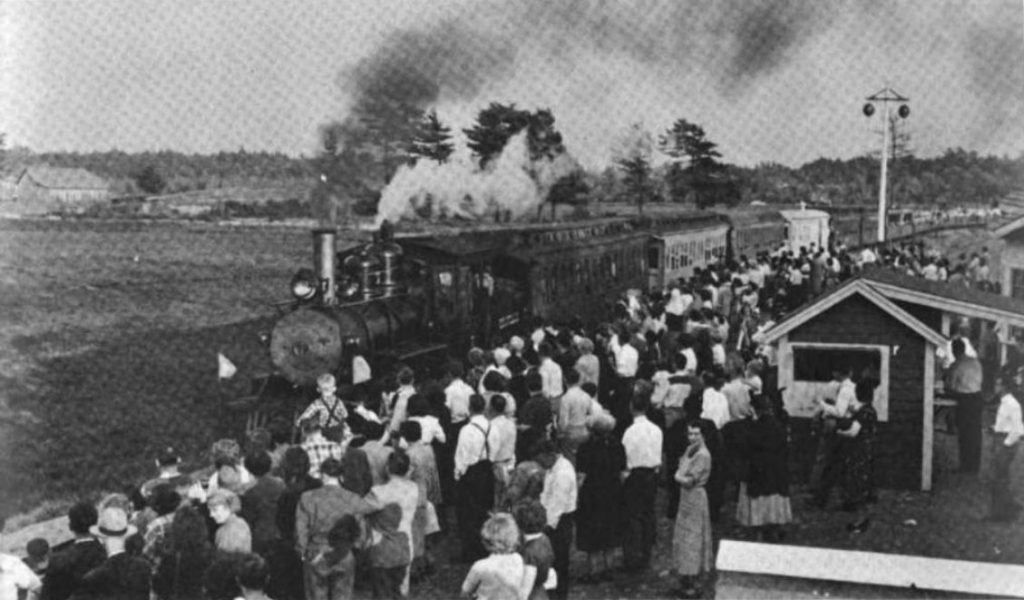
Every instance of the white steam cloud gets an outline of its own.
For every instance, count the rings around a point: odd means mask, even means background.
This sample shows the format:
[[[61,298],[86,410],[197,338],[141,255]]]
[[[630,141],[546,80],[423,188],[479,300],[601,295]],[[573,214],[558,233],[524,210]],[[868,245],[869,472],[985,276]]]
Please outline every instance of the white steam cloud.
[[[401,167],[383,191],[378,207],[376,226],[385,221],[461,218],[479,220],[508,215],[515,220],[537,212],[554,183],[579,167],[572,158],[564,154],[552,159],[530,160],[525,130],[511,138],[500,155],[481,170],[467,148],[460,146],[445,164],[422,158],[415,165]]]

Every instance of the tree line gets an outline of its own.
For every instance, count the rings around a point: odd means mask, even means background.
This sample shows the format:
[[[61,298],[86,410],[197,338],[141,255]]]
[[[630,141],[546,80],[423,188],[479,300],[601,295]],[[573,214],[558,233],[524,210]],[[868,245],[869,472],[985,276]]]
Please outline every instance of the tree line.
[[[111,181],[115,195],[142,195],[233,188],[282,188],[310,190],[300,199],[311,197],[352,205],[357,213],[373,214],[382,189],[400,167],[424,160],[446,163],[454,152],[451,129],[434,112],[383,101],[344,122],[328,124],[321,130],[321,149],[314,157],[296,157],[278,153],[239,151],[202,155],[169,151],[134,153],[119,151],[81,153],[59,152],[35,153],[23,148],[4,149],[0,138],[0,168],[7,177],[32,164],[85,168]],[[681,118],[656,136],[637,123],[626,129],[610,148],[611,162],[602,172],[586,172],[578,166],[550,187],[547,200],[550,204],[582,204],[605,201],[635,204],[639,212],[650,203],[677,203],[699,208],[736,205],[759,201],[768,204],[818,203],[836,205],[872,204],[877,197],[879,170],[877,156],[866,155],[849,159],[820,158],[795,168],[771,162],[750,166],[729,165],[702,126]],[[987,156],[957,148],[931,158],[916,158],[905,134],[895,138],[890,165],[889,196],[892,207],[915,205],[952,206],[965,203],[989,203],[1024,187],[1024,154],[1016,158]],[[546,109],[528,111],[511,104],[492,103],[479,112],[473,126],[464,130],[472,156],[480,168],[487,168],[515,135],[525,132],[529,157],[534,161],[568,156],[553,113]]]

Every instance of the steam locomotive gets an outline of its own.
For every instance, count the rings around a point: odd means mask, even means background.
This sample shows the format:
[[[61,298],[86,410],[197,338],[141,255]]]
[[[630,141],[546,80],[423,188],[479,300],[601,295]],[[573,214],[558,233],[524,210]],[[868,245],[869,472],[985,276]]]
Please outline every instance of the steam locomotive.
[[[524,327],[532,315],[559,320],[572,317],[599,318],[600,313],[620,290],[647,286],[646,254],[650,233],[627,219],[605,219],[572,225],[525,225],[518,228],[484,228],[443,235],[414,235],[398,238],[386,222],[370,243],[336,254],[334,230],[314,230],[314,268],[300,270],[292,279],[293,306],[274,326],[269,341],[271,359],[281,376],[297,386],[311,386],[322,372],[338,373],[340,381],[350,381],[350,361],[356,356],[371,357],[370,364],[377,370],[397,362],[411,362],[459,353],[497,333]]]

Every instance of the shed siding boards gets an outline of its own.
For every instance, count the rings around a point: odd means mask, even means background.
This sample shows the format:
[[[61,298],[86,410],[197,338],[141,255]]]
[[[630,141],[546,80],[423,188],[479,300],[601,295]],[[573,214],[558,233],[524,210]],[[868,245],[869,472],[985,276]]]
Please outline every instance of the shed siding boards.
[[[876,482],[883,487],[905,489],[920,489],[922,468],[922,432],[924,393],[922,388],[925,360],[925,341],[916,333],[859,295],[854,295],[789,333],[789,341],[846,344],[887,344],[900,349],[890,359],[889,405],[887,422],[880,422],[874,448]]]

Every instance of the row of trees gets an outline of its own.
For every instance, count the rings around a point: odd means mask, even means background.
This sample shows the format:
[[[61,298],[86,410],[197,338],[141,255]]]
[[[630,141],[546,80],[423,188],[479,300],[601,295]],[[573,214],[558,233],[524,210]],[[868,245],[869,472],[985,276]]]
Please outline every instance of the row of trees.
[[[233,152],[219,152],[215,154],[189,154],[171,151],[129,153],[118,150],[85,153],[57,152],[35,153],[24,147],[16,147],[3,151],[0,174],[11,177],[32,164],[46,164],[51,166],[84,168],[112,182],[114,194],[122,195],[169,193],[239,187],[255,188],[308,186],[316,174],[308,158],[289,156],[281,153],[253,152],[243,149]]]
[[[292,157],[277,153],[237,151],[206,155],[160,152],[33,153],[25,148],[5,149],[0,133],[0,169],[7,177],[34,163],[85,168],[113,182],[115,194],[149,194],[239,187],[305,189],[316,185],[314,196],[356,205],[356,211],[372,215],[382,189],[400,166],[427,160],[445,164],[454,152],[451,129],[435,113],[387,103],[347,121],[323,128],[322,150],[316,158]],[[877,156],[868,155],[846,160],[820,158],[796,168],[770,163],[745,168],[724,163],[718,148],[700,125],[681,118],[656,138],[639,124],[629,127],[613,145],[611,165],[599,173],[587,173],[577,167],[550,187],[548,200],[552,205],[607,201],[629,202],[641,209],[650,202],[674,202],[702,208],[759,201],[771,204],[807,202],[843,205],[871,203],[876,198],[879,172]],[[895,205],[953,205],[965,202],[988,202],[1024,188],[1024,154],[1016,159],[981,155],[961,149],[950,149],[940,156],[925,159],[914,156],[907,135],[895,136],[890,169],[890,201]],[[565,158],[567,151],[550,110],[527,111],[510,104],[493,103],[480,111],[473,126],[464,130],[472,155],[482,169],[498,157],[512,137],[525,131],[531,160]]]

